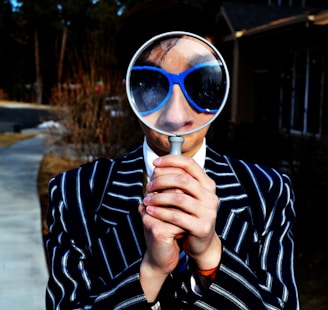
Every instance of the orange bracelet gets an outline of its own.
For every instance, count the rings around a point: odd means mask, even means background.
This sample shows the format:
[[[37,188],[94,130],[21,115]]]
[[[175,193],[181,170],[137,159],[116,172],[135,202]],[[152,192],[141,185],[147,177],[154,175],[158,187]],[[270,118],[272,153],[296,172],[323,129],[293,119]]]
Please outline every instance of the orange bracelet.
[[[197,269],[196,272],[200,275],[204,276],[205,277],[211,277],[209,278],[213,281],[215,279],[216,273],[218,267],[216,267],[206,270]]]

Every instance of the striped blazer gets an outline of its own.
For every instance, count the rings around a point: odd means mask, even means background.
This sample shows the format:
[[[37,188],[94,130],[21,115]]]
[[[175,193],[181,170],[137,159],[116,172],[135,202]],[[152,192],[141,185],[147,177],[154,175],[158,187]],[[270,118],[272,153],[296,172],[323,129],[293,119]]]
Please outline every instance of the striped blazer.
[[[49,181],[49,205],[47,219],[49,230],[46,246],[50,269],[50,274],[46,290],[46,308],[59,310],[78,309],[151,309],[145,298],[139,279],[139,268],[145,249],[145,243],[141,218],[137,209],[143,197],[144,163],[142,145],[129,154],[119,159],[100,159],[77,168],[58,175]],[[191,265],[181,274],[173,272],[166,280],[158,297],[162,309],[272,309],[299,309],[298,294],[294,271],[294,243],[292,227],[295,220],[294,195],[289,177],[273,169],[230,158],[217,153],[207,146],[205,165],[206,173],[215,181],[219,200],[217,216],[216,230],[223,243],[222,259],[215,280],[201,296],[194,293],[190,286]]]

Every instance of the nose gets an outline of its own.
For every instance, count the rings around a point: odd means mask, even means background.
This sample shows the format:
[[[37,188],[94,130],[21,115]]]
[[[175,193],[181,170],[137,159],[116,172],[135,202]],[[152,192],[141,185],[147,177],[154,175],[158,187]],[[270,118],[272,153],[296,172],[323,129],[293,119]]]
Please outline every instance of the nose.
[[[173,87],[171,97],[162,109],[159,117],[157,121],[158,123],[158,127],[164,129],[162,130],[173,132],[186,131],[193,126],[194,112],[190,106],[183,93],[179,85],[175,84]]]

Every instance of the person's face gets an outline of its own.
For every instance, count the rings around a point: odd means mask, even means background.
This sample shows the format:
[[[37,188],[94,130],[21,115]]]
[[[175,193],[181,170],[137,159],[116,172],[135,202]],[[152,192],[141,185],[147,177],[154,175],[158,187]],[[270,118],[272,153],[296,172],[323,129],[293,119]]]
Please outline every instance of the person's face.
[[[161,104],[159,109],[157,107],[150,113],[145,113],[143,118],[146,123],[160,130],[174,134],[184,133],[201,127],[208,122],[213,117],[214,113],[206,113],[197,111],[188,101],[186,97],[186,90],[183,91],[180,84],[173,83],[169,98],[165,100],[165,104]],[[162,42],[154,48],[148,53],[146,58],[142,60],[144,64],[153,66],[170,74],[180,74],[201,63],[216,62],[215,56],[210,52],[208,47],[202,42],[196,39],[182,40],[178,38],[176,39]],[[159,155],[167,154],[170,150],[168,136],[154,131],[142,123],[140,124],[151,148]],[[185,140],[182,146],[182,153],[188,156],[192,156],[198,151],[209,128],[209,125],[202,129],[190,134],[184,135]]]

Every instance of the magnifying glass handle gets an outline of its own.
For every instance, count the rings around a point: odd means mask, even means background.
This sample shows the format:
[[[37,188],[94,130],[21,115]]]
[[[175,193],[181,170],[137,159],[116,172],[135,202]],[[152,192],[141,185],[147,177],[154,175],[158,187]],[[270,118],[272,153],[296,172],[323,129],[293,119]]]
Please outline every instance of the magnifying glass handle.
[[[170,144],[170,154],[177,155],[181,155],[182,151],[182,144],[184,141],[184,137],[180,136],[170,136],[168,137]]]

